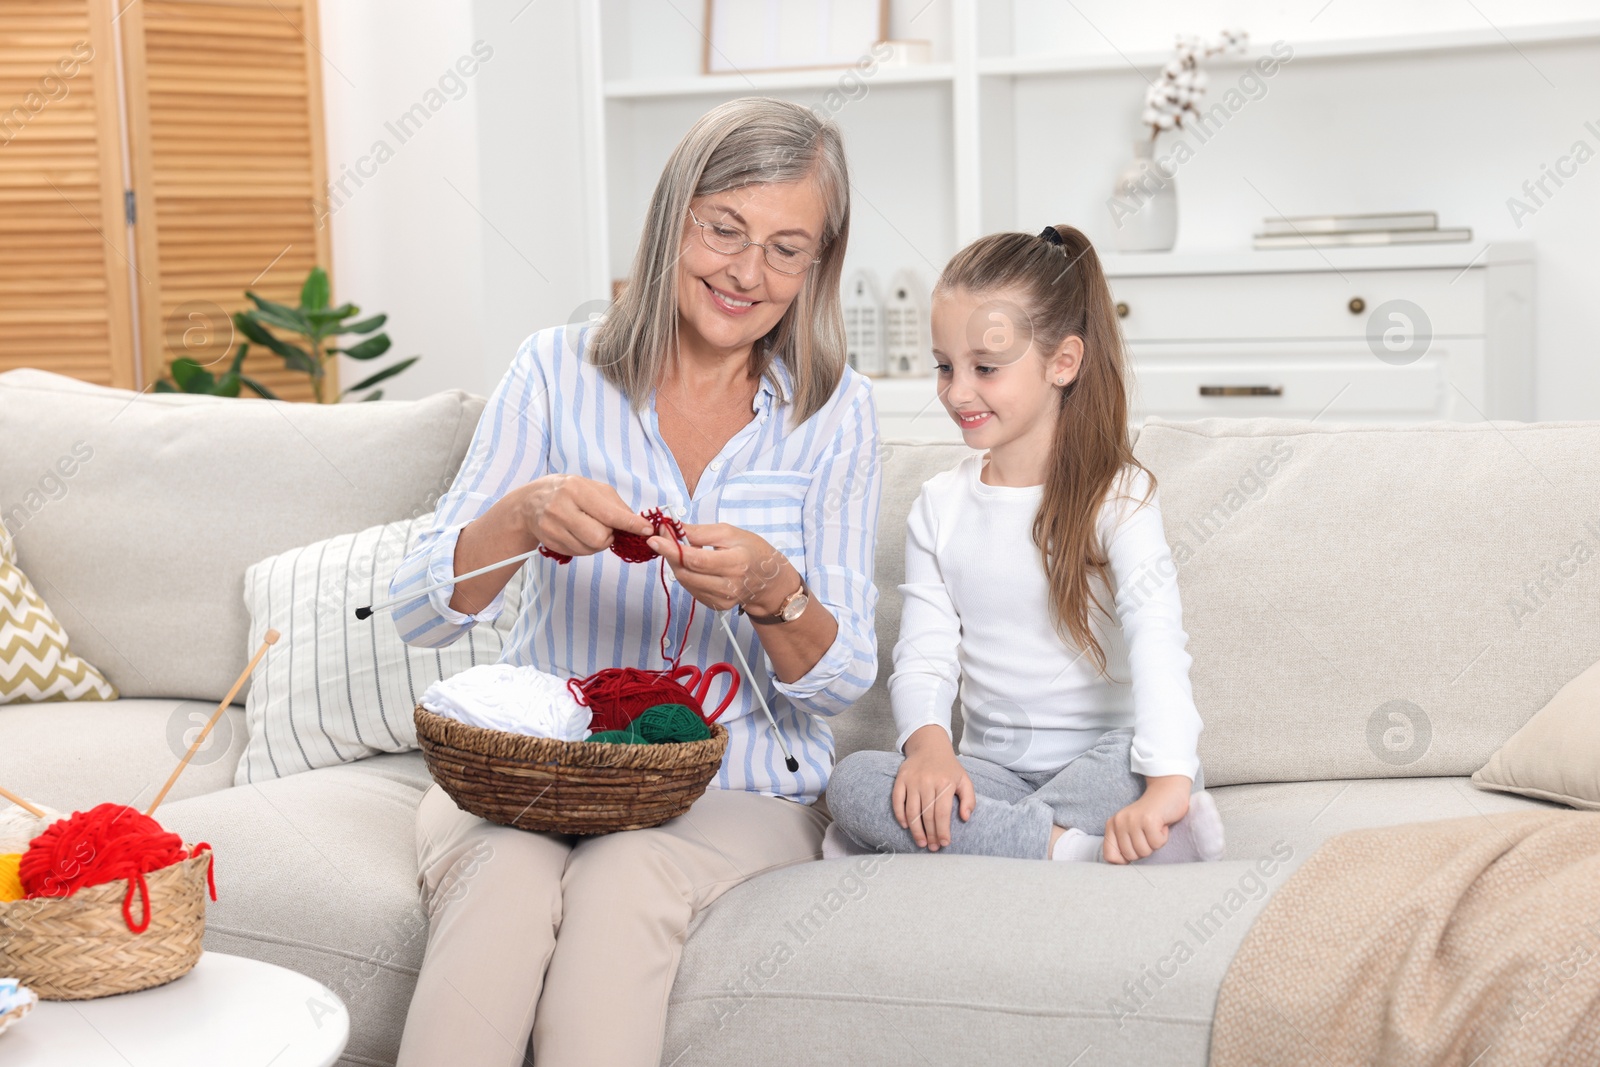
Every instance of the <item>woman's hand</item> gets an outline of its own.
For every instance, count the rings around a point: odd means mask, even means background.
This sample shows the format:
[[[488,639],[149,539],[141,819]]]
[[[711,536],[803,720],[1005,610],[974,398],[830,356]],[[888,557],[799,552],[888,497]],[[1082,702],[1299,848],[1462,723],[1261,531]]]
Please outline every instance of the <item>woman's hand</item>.
[[[906,757],[897,774],[891,797],[892,811],[899,825],[909,830],[918,847],[935,851],[950,844],[951,795],[960,799],[960,818],[964,821],[970,818],[976,798],[970,777],[957,759],[948,734],[938,724],[930,724],[919,729],[908,738],[904,747]]]
[[[743,603],[752,614],[776,614],[782,600],[799,588],[799,576],[781,552],[757,534],[728,524],[684,524],[688,546],[663,534],[649,538],[649,546],[667,560],[679,582],[696,600],[714,610],[723,612]]]
[[[1187,814],[1192,780],[1182,775],[1147,777],[1145,793],[1139,799],[1116,813],[1106,824],[1102,853],[1106,863],[1123,864],[1145,857],[1166,844],[1169,834],[1168,828]]]
[[[519,496],[518,516],[526,533],[548,550],[570,556],[591,555],[607,549],[613,542],[613,529],[648,535],[652,530],[651,524],[628,506],[612,486],[576,475],[550,474],[532,481],[516,491]]]

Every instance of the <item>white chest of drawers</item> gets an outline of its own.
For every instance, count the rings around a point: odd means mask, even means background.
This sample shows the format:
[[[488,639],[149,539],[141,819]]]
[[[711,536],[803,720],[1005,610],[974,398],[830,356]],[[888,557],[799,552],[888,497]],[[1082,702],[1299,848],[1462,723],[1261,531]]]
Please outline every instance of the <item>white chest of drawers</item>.
[[[1130,419],[1136,424],[1152,414],[1175,419],[1266,416],[1399,425],[1434,420],[1533,420],[1533,246],[1522,242],[1370,248],[1334,248],[1205,254],[1107,255],[1103,261],[1128,346]],[[960,440],[960,431],[936,399],[934,377],[874,380],[882,436]]]

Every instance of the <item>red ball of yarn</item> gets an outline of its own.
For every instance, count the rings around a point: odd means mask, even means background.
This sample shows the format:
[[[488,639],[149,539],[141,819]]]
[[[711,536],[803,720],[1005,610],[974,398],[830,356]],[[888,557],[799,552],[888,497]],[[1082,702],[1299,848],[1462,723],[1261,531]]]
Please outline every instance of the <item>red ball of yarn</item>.
[[[104,803],[84,812],[77,812],[50,825],[32,841],[19,863],[19,876],[27,899],[67,897],[84,888],[122,879],[129,881],[123,904],[123,916],[131,932],[143,933],[151,920],[149,892],[144,875],[210,850],[205,842],[186,850],[179,835],[165,831],[154,819],[128,806]],[[143,902],[143,918],[137,925],[132,917],[131,904],[136,888]],[[211,899],[217,899],[212,871],[208,862],[207,877]]]
[[[591,710],[591,728],[594,732],[625,729],[647,709],[660,704],[684,704],[704,719],[702,704],[689,690],[663,672],[626,668],[605,668],[583,679],[570,679],[567,685],[577,703]]]

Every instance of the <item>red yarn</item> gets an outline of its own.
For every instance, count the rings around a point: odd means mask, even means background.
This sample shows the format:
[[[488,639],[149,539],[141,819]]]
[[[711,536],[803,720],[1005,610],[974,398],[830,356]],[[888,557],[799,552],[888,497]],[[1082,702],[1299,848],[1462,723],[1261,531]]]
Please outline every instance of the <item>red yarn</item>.
[[[605,668],[583,679],[570,679],[567,685],[577,703],[591,709],[591,731],[623,730],[648,708],[660,704],[685,704],[704,720],[703,706],[693,693],[663,672],[626,668]]]
[[[123,917],[131,932],[143,933],[151,921],[149,892],[144,875],[209,851],[211,846],[203,842],[186,851],[179,836],[163,830],[155,820],[128,806],[104,803],[84,812],[77,812],[50,825],[33,840],[19,862],[19,876],[27,899],[70,896],[79,889],[127,878],[129,884],[123,903]],[[143,919],[136,925],[131,908],[136,888],[143,903]],[[211,900],[217,899],[211,862],[207,866],[207,879]]]
[[[661,526],[667,526],[669,535],[676,541],[687,538],[682,524],[658,507],[650,511],[641,513],[641,517],[652,523],[653,530],[651,535],[640,535],[628,531],[614,530],[611,551],[627,562],[648,562],[657,556],[647,543],[648,537],[660,532]],[[563,564],[570,562],[573,557],[547,548],[541,544],[538,550],[543,555]]]
[[[591,728],[596,731],[625,729],[646,710],[658,704],[682,704],[688,707],[709,726],[731,705],[741,681],[738,671],[727,663],[717,663],[704,672],[690,664],[664,671],[652,671],[629,668],[606,668],[584,679],[570,679],[567,685],[578,704],[591,708]],[[706,714],[705,704],[713,679],[720,674],[728,675],[729,687],[716,711]]]
[[[652,524],[652,535],[642,535],[620,530],[613,530],[613,540],[610,550],[625,561],[633,563],[648,562],[656,558],[656,554],[647,542],[647,538],[665,532],[678,547],[679,563],[683,563],[682,544],[687,543],[687,535],[682,524],[659,507],[642,513],[641,517]],[[677,656],[669,657],[667,651],[671,629],[672,603],[666,580],[667,563],[663,557],[660,577],[663,590],[667,595],[667,613],[661,641],[662,657],[667,660],[671,668],[676,668],[683,652],[681,645]],[[541,545],[537,551],[561,564],[569,563],[573,557],[550,550]],[[686,630],[692,625],[696,602],[691,600]]]

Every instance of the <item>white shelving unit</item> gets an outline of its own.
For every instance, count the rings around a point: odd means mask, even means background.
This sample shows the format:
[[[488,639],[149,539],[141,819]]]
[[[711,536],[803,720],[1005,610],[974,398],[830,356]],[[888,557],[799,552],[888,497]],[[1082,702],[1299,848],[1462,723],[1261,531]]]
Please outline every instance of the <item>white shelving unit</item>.
[[[612,282],[628,269],[651,191],[669,152],[694,119],[716,103],[745,94],[773,95],[819,108],[838,121],[848,141],[855,205],[846,273],[866,266],[884,283],[900,268],[914,268],[929,287],[950,255],[983,233],[1024,227],[1017,215],[1019,144],[1036,135],[1059,136],[1030,94],[1039,84],[1136,70],[1150,78],[1170,56],[1170,26],[1195,26],[1197,17],[1179,0],[1130,5],[1098,0],[891,0],[891,37],[931,39],[934,63],[850,74],[848,69],[700,75],[702,5],[681,0],[579,0],[586,137],[584,151],[591,230],[587,280],[595,298],[609,297]],[[1439,12],[1384,16],[1399,31],[1381,37],[1329,36],[1316,28],[1376,21],[1361,12],[1380,0],[1353,0],[1314,23],[1267,0],[1244,0],[1238,20],[1254,34],[1249,54],[1208,59],[1217,77],[1267,54],[1274,39],[1292,40],[1295,64],[1416,53],[1518,47],[1549,41],[1600,38],[1600,19],[1518,24],[1496,9],[1494,26],[1466,7],[1457,24],[1441,25]],[[1591,10],[1594,6],[1563,0],[1546,17]],[[1136,94],[1116,106],[1137,107]]]
[[[1214,15],[1197,16],[1182,0],[1150,0],[1135,6],[1100,0],[892,0],[890,37],[931,39],[933,62],[908,67],[700,75],[701,5],[680,0],[580,0],[587,137],[584,143],[591,239],[588,285],[599,298],[628,270],[653,186],[672,147],[697,117],[716,103],[742,95],[774,95],[820,109],[840,125],[849,150],[854,214],[844,277],[869,268],[882,286],[909,267],[928,288],[953,252],[985,233],[1042,226],[1038,141],[1057,141],[1088,113],[1060,114],[1064,89],[1102,116],[1127,111],[1129,142],[1137,133],[1139,90],[1170,56],[1171,27],[1203,27]],[[1255,252],[1248,250],[1102,257],[1119,300],[1132,308],[1124,323],[1134,363],[1134,417],[1262,414],[1310,418],[1350,382],[1321,418],[1414,422],[1430,418],[1532,418],[1532,248],[1478,242],[1463,245]],[[1238,0],[1236,18],[1253,36],[1249,53],[1208,59],[1215,85],[1233,81],[1280,42],[1291,42],[1295,65],[1348,63],[1355,79],[1371,60],[1600,39],[1593,0],[1554,0],[1537,14],[1502,5],[1485,16],[1469,5],[1452,24],[1436,5],[1397,8],[1380,0],[1348,0],[1313,23],[1269,0]],[[1385,299],[1413,299],[1442,322],[1428,357],[1406,366],[1386,366],[1371,353],[1348,302],[1358,296],[1374,308]],[[876,382],[885,434],[960,438],[933,398],[931,377]],[[1214,391],[1252,383],[1269,387],[1257,396]],[[1263,303],[1264,286],[1277,285],[1278,303]],[[1359,36],[1370,25],[1385,26],[1384,36]],[[1249,324],[1277,323],[1269,336]]]

